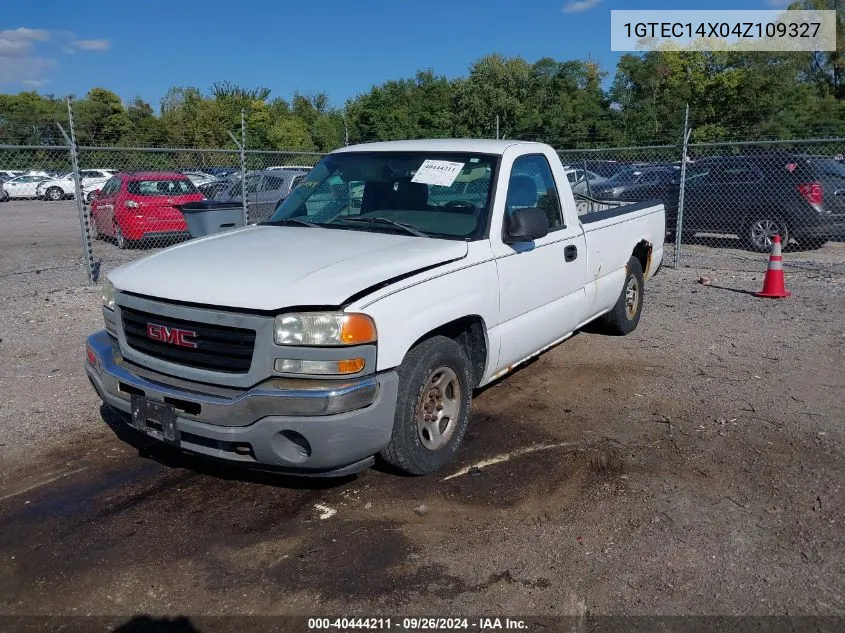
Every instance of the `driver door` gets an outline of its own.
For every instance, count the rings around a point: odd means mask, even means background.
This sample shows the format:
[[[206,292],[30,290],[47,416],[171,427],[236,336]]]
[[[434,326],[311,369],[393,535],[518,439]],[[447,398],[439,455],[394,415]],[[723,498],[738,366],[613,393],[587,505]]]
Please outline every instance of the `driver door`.
[[[516,207],[537,207],[546,212],[550,227],[549,234],[532,242],[511,244],[504,243],[502,230],[496,227],[490,237],[498,270],[500,311],[500,350],[498,368],[506,368],[571,333],[581,322],[585,306],[586,250],[584,234],[578,221],[566,226],[556,182],[549,158],[543,153],[519,156],[514,160],[509,176],[502,227],[506,226],[508,216]],[[566,182],[561,167],[558,182]],[[571,209],[567,216],[576,217],[575,210]]]

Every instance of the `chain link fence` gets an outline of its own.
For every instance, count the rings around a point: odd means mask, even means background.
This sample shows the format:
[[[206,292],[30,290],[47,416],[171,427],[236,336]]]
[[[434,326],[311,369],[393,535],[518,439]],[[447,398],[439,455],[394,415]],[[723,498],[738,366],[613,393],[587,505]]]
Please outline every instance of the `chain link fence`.
[[[75,200],[70,146],[18,146],[0,145],[0,278],[8,281],[2,287],[22,293],[40,289],[45,290],[66,286],[80,286],[89,283],[82,232],[84,223]],[[4,291],[1,296],[11,294]]]
[[[322,156],[318,153],[246,150],[243,137],[232,136],[232,149],[77,147],[75,169],[71,133],[68,145],[39,147],[0,145],[0,197],[4,229],[0,234],[0,276],[20,281],[20,289],[94,283],[116,266],[192,237],[189,206],[198,202],[224,210],[228,227],[264,222]],[[770,248],[773,235],[780,234],[788,252],[805,254],[792,259],[815,265],[812,253],[831,241],[845,241],[845,138],[737,143],[704,143],[558,151],[581,214],[650,199],[660,199],[667,209],[666,266],[711,267],[715,258],[724,270],[741,270],[754,265]],[[832,270],[845,273],[841,260]]]

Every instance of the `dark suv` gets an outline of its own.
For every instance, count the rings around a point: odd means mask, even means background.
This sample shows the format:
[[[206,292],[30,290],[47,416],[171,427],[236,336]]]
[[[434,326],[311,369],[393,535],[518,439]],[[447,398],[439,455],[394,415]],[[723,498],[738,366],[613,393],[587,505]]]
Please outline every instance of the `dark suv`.
[[[830,198],[836,193],[823,185],[818,169],[805,157],[778,152],[758,155],[702,158],[687,166],[686,175],[683,232],[687,236],[698,232],[736,234],[754,251],[770,251],[772,237],[778,233],[786,244],[792,237],[804,248],[817,248],[845,229],[845,217]],[[666,206],[667,228],[671,234],[676,227],[679,189],[677,181],[660,191],[655,191],[654,197],[661,198]]]

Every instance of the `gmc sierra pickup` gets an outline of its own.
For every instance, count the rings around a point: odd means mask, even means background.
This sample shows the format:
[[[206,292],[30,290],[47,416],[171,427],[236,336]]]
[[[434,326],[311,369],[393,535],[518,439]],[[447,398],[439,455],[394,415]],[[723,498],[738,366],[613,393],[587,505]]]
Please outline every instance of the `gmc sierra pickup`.
[[[553,148],[539,143],[483,140],[416,140],[345,147],[325,157],[265,223],[181,244],[111,271],[103,288],[104,329],[88,337],[86,371],[101,400],[125,414],[128,426],[183,450],[254,467],[314,475],[342,475],[369,467],[377,456],[405,473],[426,474],[444,467],[456,454],[467,429],[473,390],[503,376],[523,362],[556,345],[587,324],[610,334],[627,334],[636,328],[641,314],[645,282],[661,265],[666,221],[661,203],[645,202],[579,216],[564,169]]]

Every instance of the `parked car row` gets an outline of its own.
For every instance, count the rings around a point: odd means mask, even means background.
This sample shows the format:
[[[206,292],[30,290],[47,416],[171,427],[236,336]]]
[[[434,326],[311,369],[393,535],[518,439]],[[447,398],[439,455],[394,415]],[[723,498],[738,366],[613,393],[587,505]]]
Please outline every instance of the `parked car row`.
[[[197,186],[190,176],[197,176],[199,172],[128,172],[112,173],[101,187],[90,191],[90,213],[92,234],[96,237],[113,240],[121,250],[145,239],[174,240],[188,238],[188,229],[180,208],[184,204],[210,199],[241,206],[244,188],[246,188],[249,222],[256,223],[267,220],[281,201],[286,198],[308,172],[283,169],[248,172],[244,182],[239,179],[215,180]],[[213,191],[207,189],[211,185],[220,188]]]
[[[699,232],[737,235],[753,250],[763,252],[770,250],[774,235],[780,235],[784,243],[794,238],[802,247],[819,248],[832,237],[845,233],[845,165],[830,157],[779,152],[768,154],[702,158],[688,165],[685,176],[684,191],[683,234],[689,238]],[[680,169],[665,167],[625,168],[591,187],[593,198],[605,201],[637,202],[654,199],[662,200],[666,209],[667,230],[672,236],[677,225],[680,191]]]

